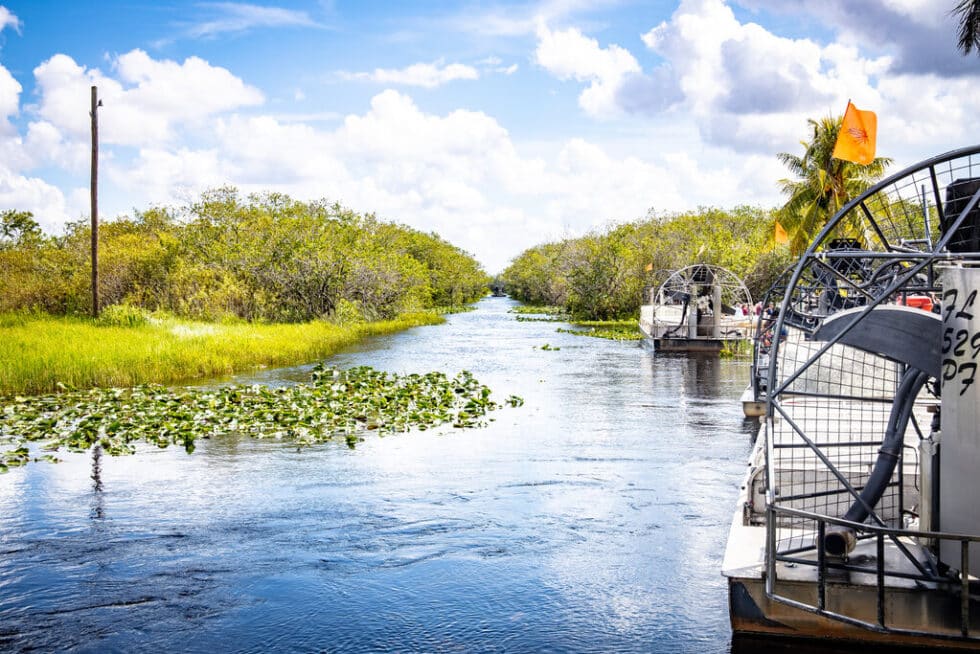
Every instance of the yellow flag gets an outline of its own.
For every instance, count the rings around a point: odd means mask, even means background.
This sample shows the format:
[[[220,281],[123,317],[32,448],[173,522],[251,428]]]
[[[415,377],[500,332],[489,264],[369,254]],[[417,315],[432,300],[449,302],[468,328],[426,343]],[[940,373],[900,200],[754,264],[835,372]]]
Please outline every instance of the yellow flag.
[[[832,157],[864,165],[870,164],[875,159],[875,153],[877,118],[874,112],[858,110],[852,103],[848,103],[833,152]]]
[[[784,245],[789,244],[790,240],[788,235],[786,231],[777,219],[775,223],[774,236],[774,240],[776,244],[782,244]]]
[[[654,271],[653,270],[653,263],[648,263],[645,267],[645,271],[648,272]]]

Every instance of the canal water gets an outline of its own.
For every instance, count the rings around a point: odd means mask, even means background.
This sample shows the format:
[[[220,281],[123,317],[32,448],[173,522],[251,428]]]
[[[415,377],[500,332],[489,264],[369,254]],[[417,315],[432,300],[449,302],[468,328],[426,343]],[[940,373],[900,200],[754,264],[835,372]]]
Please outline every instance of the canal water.
[[[728,652],[731,646],[725,583],[719,572],[730,521],[755,426],[742,418],[738,398],[748,379],[748,363],[708,357],[662,356],[635,342],[615,342],[556,333],[556,322],[517,322],[507,298],[487,298],[472,312],[449,316],[447,323],[372,340],[329,361],[342,367],[364,364],[401,373],[469,369],[502,400],[511,393],[525,398],[525,406],[494,411],[488,428],[468,430],[443,429],[383,437],[371,433],[354,451],[335,443],[299,451],[285,443],[227,437],[201,442],[194,454],[146,448],[129,458],[65,455],[63,464],[33,464],[0,477],[0,651],[369,652]],[[234,381],[280,384],[307,379],[309,365],[238,378]]]

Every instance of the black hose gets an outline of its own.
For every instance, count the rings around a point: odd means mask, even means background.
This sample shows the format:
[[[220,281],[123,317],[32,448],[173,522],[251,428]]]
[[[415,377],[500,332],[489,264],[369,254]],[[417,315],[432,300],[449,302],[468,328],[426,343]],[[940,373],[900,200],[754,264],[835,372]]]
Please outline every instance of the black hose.
[[[864,522],[883,495],[898,463],[906,429],[914,407],[915,399],[922,387],[929,378],[928,374],[915,368],[908,368],[904,374],[899,384],[877,459],[867,482],[856,500],[841,518],[853,522]],[[853,529],[829,529],[824,539],[824,546],[828,554],[841,557],[853,548],[855,540]]]
[[[663,337],[673,337],[676,333],[681,327],[685,326],[685,320],[687,313],[690,301],[690,296],[688,295],[684,302],[680,324],[664,332]]]

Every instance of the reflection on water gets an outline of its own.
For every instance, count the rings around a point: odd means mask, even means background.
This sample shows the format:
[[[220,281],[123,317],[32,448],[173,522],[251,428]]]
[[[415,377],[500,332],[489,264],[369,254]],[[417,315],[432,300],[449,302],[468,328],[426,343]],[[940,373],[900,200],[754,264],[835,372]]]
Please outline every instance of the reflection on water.
[[[70,455],[59,465],[34,464],[0,478],[0,651],[28,649],[218,651],[546,651],[729,652],[726,586],[718,570],[751,438],[737,399],[748,377],[747,363],[707,357],[656,356],[645,346],[558,334],[555,323],[516,322],[507,298],[482,301],[479,311],[450,316],[448,324],[377,338],[331,360],[336,366],[368,365],[399,372],[471,370],[501,398],[512,393],[525,397],[524,407],[497,411],[487,429],[368,437],[355,451],[333,444],[300,450],[285,443],[222,438],[202,443],[195,453],[145,448],[132,458]],[[239,381],[281,384],[308,378],[309,365],[243,377]]]

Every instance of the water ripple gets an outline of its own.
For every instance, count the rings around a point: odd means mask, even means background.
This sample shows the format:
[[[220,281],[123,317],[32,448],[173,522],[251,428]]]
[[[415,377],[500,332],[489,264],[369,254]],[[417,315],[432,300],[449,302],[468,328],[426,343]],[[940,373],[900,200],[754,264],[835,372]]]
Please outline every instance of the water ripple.
[[[365,652],[728,652],[730,641],[725,583],[717,570],[750,440],[736,401],[749,371],[743,362],[655,355],[637,345],[557,334],[552,323],[519,323],[508,312],[510,300],[487,299],[476,312],[450,316],[447,324],[374,339],[334,358],[333,365],[369,365],[402,373],[438,369],[451,374],[465,366],[498,393],[524,396],[524,408],[502,410],[485,430],[440,430],[368,439],[354,451],[332,445],[297,450],[275,442],[221,438],[203,442],[194,455],[146,448],[132,458],[103,458],[99,490],[94,489],[87,455],[69,455],[59,466],[35,464],[0,477],[0,651]],[[243,382],[292,383],[309,373],[306,366],[257,374]],[[539,350],[545,341],[563,349],[555,353]]]

